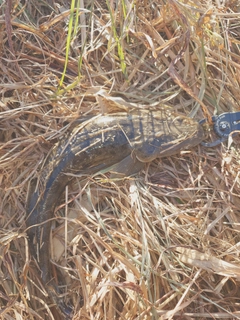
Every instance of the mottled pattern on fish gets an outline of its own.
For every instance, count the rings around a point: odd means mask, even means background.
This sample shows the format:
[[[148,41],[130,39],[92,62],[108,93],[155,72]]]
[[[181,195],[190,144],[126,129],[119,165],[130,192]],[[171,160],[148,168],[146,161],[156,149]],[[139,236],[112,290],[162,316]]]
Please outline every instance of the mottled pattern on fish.
[[[51,278],[49,270],[49,241],[51,222],[55,208],[65,187],[72,178],[70,174],[79,174],[90,175],[112,166],[114,171],[118,171],[124,174],[131,174],[129,167],[140,169],[142,163],[151,161],[158,157],[163,157],[175,154],[184,149],[194,146],[202,141],[204,137],[203,129],[195,120],[178,114],[167,107],[163,107],[153,110],[135,109],[128,113],[124,112],[97,116],[76,126],[72,132],[64,137],[55,145],[46,161],[37,181],[34,192],[30,196],[27,209],[28,219],[27,218],[28,234],[30,242],[31,252],[36,258],[38,253],[39,266],[42,272],[43,283],[47,283]],[[38,224],[39,226],[31,227]]]

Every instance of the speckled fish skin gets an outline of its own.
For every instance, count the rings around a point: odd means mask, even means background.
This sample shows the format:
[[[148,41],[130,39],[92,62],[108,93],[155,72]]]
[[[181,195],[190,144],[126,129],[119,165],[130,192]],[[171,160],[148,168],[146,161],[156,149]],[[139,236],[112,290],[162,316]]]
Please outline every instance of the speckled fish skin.
[[[49,243],[51,220],[53,218],[54,210],[66,186],[72,178],[69,174],[79,174],[90,175],[107,168],[121,161],[125,158],[130,156],[133,162],[148,162],[158,157],[163,157],[175,154],[183,149],[187,149],[196,145],[204,139],[204,134],[202,126],[192,119],[178,114],[170,108],[163,107],[152,110],[137,109],[133,110],[128,113],[124,112],[97,116],[77,126],[73,131],[62,138],[53,148],[40,174],[34,191],[30,196],[27,208],[27,220],[29,243],[31,249],[31,253],[36,259],[38,254],[39,267],[42,273],[42,279],[44,283],[50,282],[51,276],[49,268]]]

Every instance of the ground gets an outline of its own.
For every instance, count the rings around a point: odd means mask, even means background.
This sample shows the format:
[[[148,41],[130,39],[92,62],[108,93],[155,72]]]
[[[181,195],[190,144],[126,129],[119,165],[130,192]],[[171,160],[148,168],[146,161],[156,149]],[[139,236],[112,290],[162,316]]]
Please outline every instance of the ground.
[[[75,120],[111,111],[116,100],[126,111],[132,105],[143,108],[169,106],[182,115],[193,118],[197,121],[225,112],[240,111],[240,6],[238,1],[110,1],[53,1],[43,2],[7,0],[1,3],[0,30],[0,96],[0,231],[0,274],[1,278],[0,301],[2,319],[63,319],[40,283],[40,272],[31,259],[26,227],[26,205],[29,192],[29,182],[40,175],[44,161],[57,141],[71,131]],[[51,251],[52,271],[59,284],[63,300],[74,307],[73,319],[240,319],[240,292],[239,229],[240,221],[239,136],[236,136],[215,147],[207,148],[201,144],[172,156],[155,160],[147,164],[141,172],[120,182],[110,178],[107,174],[77,178],[66,189],[56,209],[51,234]],[[206,136],[207,142],[216,139],[210,124]]]

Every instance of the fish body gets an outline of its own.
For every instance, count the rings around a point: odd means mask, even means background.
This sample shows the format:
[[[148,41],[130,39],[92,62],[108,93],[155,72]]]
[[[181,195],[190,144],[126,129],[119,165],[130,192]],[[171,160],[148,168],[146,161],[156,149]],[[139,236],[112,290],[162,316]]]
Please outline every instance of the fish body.
[[[178,114],[167,107],[163,107],[153,110],[135,109],[129,112],[121,112],[97,116],[76,126],[71,132],[65,136],[54,146],[43,167],[33,191],[30,195],[27,207],[27,221],[29,242],[32,254],[38,261],[44,283],[48,283],[51,278],[49,263],[49,242],[51,222],[55,208],[66,186],[72,178],[73,174],[91,175],[111,167],[116,171],[128,175],[132,172],[129,168],[139,170],[143,164],[159,157],[163,157],[175,154],[184,149],[195,146],[203,140],[204,136],[202,126],[192,119]]]

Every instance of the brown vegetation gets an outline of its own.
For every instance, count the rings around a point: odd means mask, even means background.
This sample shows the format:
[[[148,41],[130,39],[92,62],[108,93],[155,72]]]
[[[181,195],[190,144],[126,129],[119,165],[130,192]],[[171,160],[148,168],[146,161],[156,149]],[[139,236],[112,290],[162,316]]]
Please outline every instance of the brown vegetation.
[[[111,96],[120,97],[129,102],[146,106],[168,104],[178,111],[199,120],[217,113],[240,110],[240,1],[174,1],[136,1],[120,0],[66,2],[59,0],[45,1],[11,1],[1,2],[0,31],[0,96],[0,244],[0,319],[60,319],[39,283],[39,271],[31,265],[26,232],[26,202],[29,181],[39,173],[39,169],[48,152],[57,140],[70,130],[74,120],[85,115],[101,113],[103,108],[95,99],[100,90]],[[200,145],[179,155],[155,161],[145,167],[141,173],[120,183],[100,175],[80,181],[76,179],[59,202],[52,231],[52,254],[53,268],[66,302],[74,305],[75,319],[240,319],[240,289],[239,232],[240,219],[239,138],[222,145],[208,149]]]

